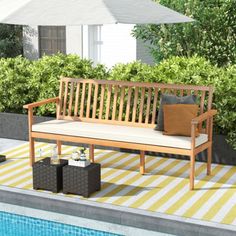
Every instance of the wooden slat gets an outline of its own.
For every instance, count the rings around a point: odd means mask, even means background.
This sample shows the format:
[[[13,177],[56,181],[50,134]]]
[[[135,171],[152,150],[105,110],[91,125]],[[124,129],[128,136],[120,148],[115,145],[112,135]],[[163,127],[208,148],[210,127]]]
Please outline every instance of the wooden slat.
[[[65,83],[61,80],[60,81],[59,99],[59,106],[57,108],[57,119],[59,119],[61,115],[62,110],[63,98],[64,84]]]
[[[203,114],[204,110],[204,105],[206,92],[204,91],[202,91],[200,105],[200,114]],[[200,132],[202,131],[202,123],[200,123],[198,127]]]
[[[210,110],[212,106],[213,92],[213,87],[211,86],[210,85],[208,95],[208,99],[207,110]],[[210,122],[211,123],[209,119],[208,119],[206,123],[206,132],[208,135],[210,124],[211,126]]]
[[[101,95],[100,102],[99,115],[99,119],[102,119],[103,110],[104,100],[105,86],[106,85],[102,85],[101,88]]]
[[[207,109],[209,110],[213,107],[212,106],[213,92],[214,90],[212,86],[209,87],[208,100],[208,105]]]
[[[109,118],[110,109],[110,105],[111,95],[112,87],[110,84],[108,87],[107,101],[106,104],[106,112],[105,119],[108,120]]]
[[[180,89],[180,96],[183,96],[184,94],[184,93],[183,89]]]
[[[136,120],[137,105],[138,101],[138,95],[139,89],[137,86],[135,89],[134,102],[133,107],[132,118],[132,122],[135,122]]]
[[[158,94],[158,90],[156,87],[155,89],[154,99],[153,106],[152,121],[151,123],[154,124],[156,123],[156,116],[157,106]]]
[[[83,117],[84,113],[84,109],[85,97],[86,87],[86,83],[83,83],[82,92],[81,102],[80,109],[80,117]]]
[[[146,114],[145,123],[147,124],[149,122],[150,112],[151,99],[152,95],[152,90],[150,87],[148,90],[148,94],[147,105]]]
[[[146,88],[142,87],[141,92],[141,99],[140,104],[139,119],[139,123],[142,123],[143,117],[143,111],[144,103],[145,93],[145,89]]]
[[[94,98],[93,105],[93,111],[92,118],[95,118],[96,116],[97,105],[98,91],[98,84],[95,84]]]
[[[71,116],[72,109],[73,103],[74,89],[74,83],[71,83],[70,93],[70,97],[69,106],[68,115]]]
[[[68,82],[66,82],[64,96],[63,112],[63,116],[66,116],[67,100],[68,94]]]
[[[128,95],[126,108],[126,112],[125,121],[128,122],[129,121],[130,111],[131,96],[132,94],[132,87],[129,87],[128,91]]]
[[[80,89],[80,83],[77,83],[76,94],[75,102],[74,115],[75,117],[78,116],[78,111],[79,97],[80,93],[79,95]]]
[[[123,110],[124,100],[125,91],[125,87],[122,87],[121,90],[120,105],[119,109],[119,113],[118,120],[121,121],[122,119]]]
[[[191,90],[187,90],[187,94],[188,96],[191,95]]]
[[[114,91],[114,99],[113,103],[112,116],[112,120],[116,120],[116,116],[117,102],[118,88],[118,86],[115,86]]]
[[[164,93],[169,94],[171,94],[170,89],[166,88],[164,91]]]
[[[88,93],[87,104],[86,113],[86,117],[89,118],[90,116],[90,110],[91,102],[91,98],[92,84],[89,84]]]
[[[206,94],[205,91],[202,91],[200,105],[200,113],[201,115],[204,111],[204,107],[205,97]]]

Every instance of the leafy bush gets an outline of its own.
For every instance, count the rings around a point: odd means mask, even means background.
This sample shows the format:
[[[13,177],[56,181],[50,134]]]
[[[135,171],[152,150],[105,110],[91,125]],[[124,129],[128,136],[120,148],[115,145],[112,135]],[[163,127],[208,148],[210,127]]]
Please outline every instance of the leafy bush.
[[[134,62],[126,64],[118,64],[114,66],[110,72],[110,74],[109,79],[114,80],[126,81],[141,82],[149,82],[155,79],[155,76],[154,71],[152,66],[145,64],[143,64],[139,61],[135,62]]]
[[[15,57],[17,58],[0,59],[0,111],[11,112],[16,112],[23,113],[23,105],[30,102],[38,99],[37,92],[36,94],[33,86],[32,88],[30,84],[31,74],[30,70],[31,66],[31,62],[28,60],[21,57]]]
[[[215,81],[214,85],[215,89],[214,104],[219,113],[219,114],[216,121],[219,128],[219,132],[228,135],[228,141],[233,147],[236,151],[236,64],[225,69],[221,69],[219,78]]]
[[[22,113],[24,104],[52,97],[58,96],[59,84],[59,80],[60,76],[64,76],[82,78],[88,78],[146,82],[152,82],[182,84],[209,85],[213,85],[215,89],[213,101],[213,107],[217,109],[218,113],[215,124],[215,130],[221,134],[227,134],[229,143],[236,149],[236,65],[220,68],[211,64],[211,63],[203,58],[194,56],[190,58],[182,57],[172,57],[167,60],[163,60],[159,65],[152,66],[136,62],[125,64],[117,64],[109,71],[102,65],[93,67],[91,61],[82,59],[77,56],[69,55],[67,56],[59,54],[54,56],[46,56],[39,60],[32,62],[21,57],[17,57],[13,59],[0,59],[0,111]],[[49,105],[38,108],[37,113],[40,115],[55,115],[55,105]]]
[[[134,35],[141,40],[148,41],[152,44],[151,51],[157,62],[161,61],[163,58],[166,59],[172,56],[191,56],[195,55],[202,56],[210,60],[214,64],[221,66],[229,64],[234,64],[236,61],[236,13],[235,15],[236,7],[235,0],[224,0],[218,1],[210,0],[206,1],[198,0],[184,0],[159,0],[160,3],[172,9],[194,18],[196,21],[192,23],[174,24],[158,26],[159,25],[147,25],[135,27]]]
[[[32,77],[30,83],[32,87],[37,88],[38,94],[38,100],[54,97],[58,96],[59,92],[59,80],[61,76],[76,78],[95,78],[99,79],[103,78],[107,76],[107,71],[104,65],[100,65],[93,67],[91,60],[81,59],[80,57],[73,55],[68,55],[58,54],[53,56],[45,56],[41,59],[37,61],[33,62],[32,71],[31,69]],[[48,115],[55,114],[55,106],[52,104],[51,104],[38,108],[37,113],[39,115]]]

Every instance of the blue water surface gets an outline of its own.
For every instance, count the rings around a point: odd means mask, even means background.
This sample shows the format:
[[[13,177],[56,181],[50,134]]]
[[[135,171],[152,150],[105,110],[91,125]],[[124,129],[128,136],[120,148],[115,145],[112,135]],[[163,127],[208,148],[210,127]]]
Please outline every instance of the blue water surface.
[[[119,235],[106,232],[85,228],[69,225],[64,224],[51,221],[43,220],[35,218],[18,215],[10,213],[2,212],[0,210],[0,235],[3,236],[117,236]]]

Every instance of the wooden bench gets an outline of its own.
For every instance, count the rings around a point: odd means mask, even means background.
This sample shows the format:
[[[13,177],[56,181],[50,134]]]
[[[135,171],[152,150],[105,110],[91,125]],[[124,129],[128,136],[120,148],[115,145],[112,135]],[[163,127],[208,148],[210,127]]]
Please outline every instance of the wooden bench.
[[[190,189],[194,189],[195,156],[206,149],[208,154],[207,167],[207,174],[209,175],[211,171],[212,139],[213,116],[216,114],[216,110],[211,110],[212,102],[213,88],[204,86],[182,85],[131,82],[65,78],[61,78],[59,97],[52,98],[29,104],[24,106],[28,111],[29,136],[30,154],[30,164],[32,165],[35,160],[35,153],[34,142],[35,138],[57,140],[58,152],[60,155],[62,141],[66,141],[89,144],[90,150],[90,160],[94,163],[94,145],[99,145],[112,147],[125,148],[136,150],[140,150],[140,173],[145,174],[145,151],[149,151],[190,156]],[[197,95],[200,108],[200,115],[191,121],[191,137],[171,136],[162,135],[162,132],[153,129],[156,125],[157,111],[161,93],[167,93],[181,96],[193,94]],[[49,103],[56,103],[57,111],[56,120],[35,124],[33,121],[33,108]],[[195,139],[195,132],[197,125],[201,135]]]

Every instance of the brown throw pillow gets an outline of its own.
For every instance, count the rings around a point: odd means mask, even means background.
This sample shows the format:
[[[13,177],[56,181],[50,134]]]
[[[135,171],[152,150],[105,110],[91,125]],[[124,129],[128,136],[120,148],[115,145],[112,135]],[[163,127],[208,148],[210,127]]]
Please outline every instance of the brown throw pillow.
[[[155,128],[155,130],[162,131],[164,131],[164,120],[163,105],[168,104],[196,104],[197,98],[197,96],[193,95],[179,97],[174,95],[167,94],[163,94],[161,95],[160,106],[158,112],[157,121],[157,125]]]
[[[198,113],[198,105],[190,104],[175,104],[173,105],[163,105],[164,119],[164,129],[163,134],[168,135],[170,135],[191,136],[191,120],[196,117],[197,117]],[[199,134],[197,129],[196,132],[196,136],[200,135]]]

